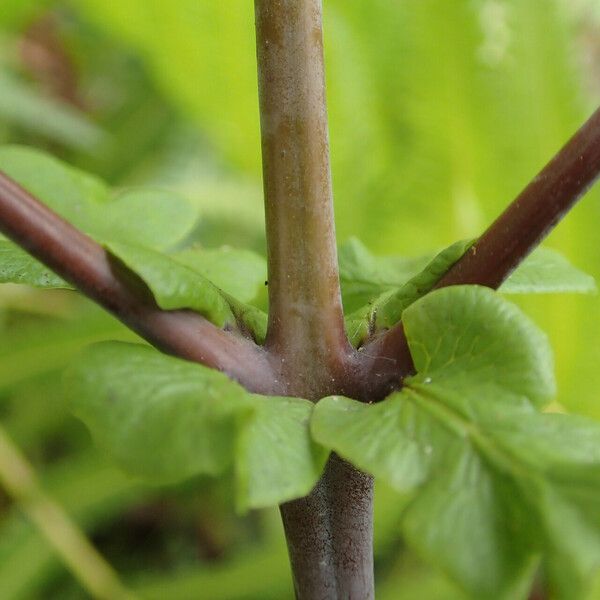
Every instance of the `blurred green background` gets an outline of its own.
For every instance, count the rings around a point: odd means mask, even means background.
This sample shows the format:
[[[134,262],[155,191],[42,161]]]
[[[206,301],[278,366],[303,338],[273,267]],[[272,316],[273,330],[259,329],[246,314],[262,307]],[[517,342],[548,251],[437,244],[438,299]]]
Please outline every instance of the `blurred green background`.
[[[326,49],[333,172],[339,242],[355,234],[376,253],[416,255],[480,233],[600,103],[600,1],[586,0],[325,0]],[[252,0],[56,0],[0,0],[0,143],[20,143],[42,148],[118,186],[149,183],[179,190],[201,206],[203,217],[194,236],[206,246],[226,244],[264,251]],[[227,481],[197,480],[175,488],[143,488],[114,469],[93,446],[85,429],[66,412],[60,373],[80,348],[88,342],[127,335],[120,325],[87,302],[68,292],[41,292],[17,286],[0,287],[0,418],[14,444],[29,458],[45,487],[88,535],[129,586],[150,599],[291,599],[291,586],[277,510],[236,517]],[[548,296],[521,300],[522,307],[550,334],[556,357],[560,404],[569,410],[600,419],[600,299],[596,296]],[[0,488],[0,596],[3,600],[89,597],[39,533]],[[449,600],[462,596],[408,552],[396,531],[403,499],[378,487],[376,530],[376,563],[379,599]],[[547,241],[577,265],[600,279],[600,192],[590,194]]]

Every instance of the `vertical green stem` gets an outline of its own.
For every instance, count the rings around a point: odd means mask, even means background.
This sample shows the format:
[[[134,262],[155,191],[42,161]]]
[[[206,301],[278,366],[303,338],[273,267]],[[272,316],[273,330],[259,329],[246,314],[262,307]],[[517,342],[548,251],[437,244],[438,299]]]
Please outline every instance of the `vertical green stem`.
[[[124,587],[111,567],[97,551],[60,505],[47,495],[38,482],[32,467],[10,439],[4,430],[0,427],[0,482],[21,509],[31,520],[92,597],[102,600],[133,600],[135,596]]]
[[[282,375],[287,393],[315,400],[332,393],[342,393],[351,377],[353,353],[345,333],[341,301],[334,226],[324,74],[321,0],[255,0],[269,279],[269,325],[267,345]],[[299,600],[334,600],[343,599],[369,600],[373,598],[372,526],[372,479],[332,454],[322,479],[308,497],[282,505],[281,510],[294,578],[296,595]]]
[[[291,381],[295,393],[308,397],[322,392],[324,384],[334,387],[350,350],[345,334],[341,304],[334,225],[324,73],[321,0],[256,0],[257,46],[268,257],[270,318],[267,345],[281,359],[284,378]]]

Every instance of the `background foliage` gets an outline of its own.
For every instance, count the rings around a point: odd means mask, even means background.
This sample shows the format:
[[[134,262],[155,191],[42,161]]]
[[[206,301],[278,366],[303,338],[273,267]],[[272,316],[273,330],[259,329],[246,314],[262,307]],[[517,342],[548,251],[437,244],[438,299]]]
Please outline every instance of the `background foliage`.
[[[339,242],[356,235],[375,253],[417,255],[478,234],[551,156],[600,101],[600,11],[595,0],[401,0],[324,0],[333,169]],[[0,0],[0,141],[36,146],[97,174],[120,189],[148,183],[181,191],[203,214],[192,238],[208,247],[224,244],[264,250],[252,1],[126,0],[111,4],[100,0]],[[258,512],[236,517],[227,483],[202,478],[177,487],[144,488],[114,469],[91,442],[85,429],[65,412],[62,371],[81,347],[92,341],[131,338],[118,323],[67,291],[39,292],[25,287],[0,287],[0,416],[5,429],[34,465],[45,486],[89,535],[126,581],[148,598],[264,599],[290,597],[289,573],[276,510]],[[600,406],[595,393],[600,383],[600,299],[596,296],[556,295],[518,301],[550,335],[556,357],[560,406],[599,419]],[[80,598],[86,594],[9,497],[0,494],[0,591],[3,598]],[[405,551],[397,526],[403,499],[388,489],[378,488],[376,558],[380,598],[460,598],[450,585]],[[587,198],[548,240],[577,266],[600,278],[600,247],[594,234],[600,213],[597,192]]]

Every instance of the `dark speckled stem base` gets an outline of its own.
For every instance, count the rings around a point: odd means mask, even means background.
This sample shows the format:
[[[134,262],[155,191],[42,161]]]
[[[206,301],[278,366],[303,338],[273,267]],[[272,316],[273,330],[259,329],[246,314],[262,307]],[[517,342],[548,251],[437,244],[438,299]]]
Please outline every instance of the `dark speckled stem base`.
[[[323,477],[309,496],[280,506],[293,573],[296,596],[297,600],[374,600],[373,551],[373,481],[371,477],[359,471],[333,453],[326,467]]]

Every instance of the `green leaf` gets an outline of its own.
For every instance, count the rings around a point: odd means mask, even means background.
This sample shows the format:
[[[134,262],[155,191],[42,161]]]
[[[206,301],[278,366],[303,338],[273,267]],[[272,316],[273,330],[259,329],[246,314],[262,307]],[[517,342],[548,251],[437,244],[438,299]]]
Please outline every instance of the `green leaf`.
[[[350,313],[362,307],[385,291],[399,287],[424,269],[430,261],[430,257],[407,258],[401,257],[376,257],[356,238],[352,238],[339,248],[338,255],[343,302],[345,311]]]
[[[473,241],[459,241],[445,249],[427,262],[425,268],[398,287],[381,288],[382,292],[365,306],[346,317],[346,328],[352,344],[358,346],[370,334],[383,329],[389,328],[401,319],[403,311],[414,302],[429,292],[437,282],[466,251],[471,245]]]
[[[600,424],[564,415],[541,414],[536,411],[554,394],[551,354],[546,339],[519,310],[488,289],[471,286],[459,286],[435,291],[413,304],[404,314],[404,324],[417,375],[405,381],[405,387],[382,402],[371,406],[337,396],[320,400],[313,414],[312,431],[316,440],[364,470],[384,480],[401,492],[414,494],[403,518],[402,529],[410,545],[466,589],[474,597],[521,598],[528,589],[536,556],[541,556],[550,574],[557,598],[584,598],[589,583],[600,567]]]
[[[475,286],[453,286],[432,293],[406,310],[404,318],[404,328],[417,374],[410,384],[426,384],[428,390],[441,386],[456,388],[459,394],[460,409],[472,415],[483,405],[487,411],[492,410],[481,398],[499,394],[506,403],[509,394],[519,405],[524,398],[537,407],[543,407],[555,393],[552,353],[546,335],[514,305],[504,300],[496,293],[486,288]]]
[[[36,150],[14,146],[2,146],[0,150],[0,169],[52,209],[75,226],[100,242],[119,241],[142,244],[151,248],[162,250],[173,247],[180,242],[190,233],[198,218],[197,209],[183,197],[159,190],[130,190],[113,195],[101,181]],[[0,264],[3,282],[23,283],[40,287],[70,287],[55,276],[44,276],[49,271],[33,258],[29,258],[7,242],[3,242]]]
[[[198,216],[193,204],[178,195],[154,189],[134,189],[114,194],[98,179],[63,163],[55,158],[34,149],[16,146],[2,146],[0,150],[0,169],[52,209],[74,225],[98,240],[120,240],[137,242],[159,249],[172,247],[186,237],[194,226]]]
[[[223,291],[243,302],[253,302],[264,290],[267,277],[267,268],[265,259],[254,252],[246,250],[223,246],[219,248],[209,249],[196,247],[182,251],[172,255],[177,262],[187,266],[207,279]]]
[[[358,240],[353,240],[340,249],[340,268],[343,299],[347,302],[345,310],[350,313],[346,318],[346,327],[352,342],[355,346],[360,345],[368,335],[391,327],[401,320],[402,313],[408,306],[431,290],[436,283],[465,252],[471,245],[473,241],[460,241],[450,246],[435,256],[406,259],[398,257],[374,257]],[[522,263],[500,288],[502,293],[588,293],[597,291],[594,279],[573,266],[556,251],[545,248],[538,248]],[[365,302],[359,309],[351,310],[357,302]]]
[[[557,598],[587,598],[592,579],[600,574],[600,425],[596,422],[577,416],[554,414],[534,414],[515,417],[511,415],[488,426],[494,441],[499,449],[513,460],[514,477],[524,498],[539,526],[535,535],[540,537],[546,565]]]
[[[320,475],[328,455],[321,446],[316,445],[307,433],[314,404],[305,399],[253,396],[255,413],[238,438],[236,472],[238,486],[238,505],[241,510],[254,507],[273,506],[278,504],[284,499],[288,500],[306,495],[314,486]]]
[[[52,209],[77,227],[92,234],[94,206],[98,207],[98,214],[110,198],[108,188],[98,179],[69,166],[49,155],[35,149],[18,146],[0,146],[0,169]]]
[[[515,271],[498,290],[504,293],[514,294],[525,293],[593,293],[597,291],[596,283],[593,277],[575,267],[557,251],[544,247],[540,247],[535,250]]]
[[[30,285],[36,287],[50,289],[72,289],[72,286],[66,282],[41,263],[32,258],[29,254],[12,243],[4,240],[0,240],[0,283],[13,283]]]
[[[267,316],[261,311],[253,306],[244,304],[219,288],[203,276],[203,272],[217,272],[207,265],[211,257],[218,256],[218,251],[213,251],[204,257],[201,251],[188,251],[182,254],[182,258],[177,255],[170,256],[139,246],[117,242],[106,245],[110,251],[131,269],[140,276],[150,289],[160,307],[167,310],[187,308],[197,311],[220,328],[237,326],[253,335],[255,339],[262,342],[266,334]],[[223,268],[218,275],[221,282],[230,288],[234,287],[246,297],[256,294],[257,282],[250,273],[235,279],[235,263],[229,263],[227,269]],[[227,258],[235,260],[238,255],[231,250],[228,257],[221,255],[221,265],[226,262]],[[218,268],[220,262],[216,262],[214,269]]]
[[[68,380],[74,413],[88,426],[97,442],[127,471],[155,483],[171,483],[201,474],[216,476],[234,468],[237,479],[237,503],[242,510],[273,505],[306,495],[318,480],[325,461],[325,453],[311,441],[308,425],[313,406],[309,401],[291,398],[262,397],[250,394],[223,374],[199,365],[163,355],[149,347],[119,343],[104,343],[90,347],[71,371]]]
[[[73,410],[90,428],[98,444],[106,449],[127,470],[134,474],[160,482],[169,482],[187,478],[197,473],[219,474],[231,463],[231,440],[234,436],[236,415],[245,400],[243,390],[220,373],[182,361],[165,357],[149,347],[113,343],[94,345],[85,353],[69,379]]]
[[[86,345],[106,340],[119,340],[130,341],[138,338],[134,334],[106,312],[92,305],[87,305],[84,310],[74,310],[71,319],[45,320],[37,320],[27,325],[21,322],[9,331],[3,329],[0,338],[0,404],[6,396],[5,392],[26,381],[43,379],[47,374],[62,371]]]

